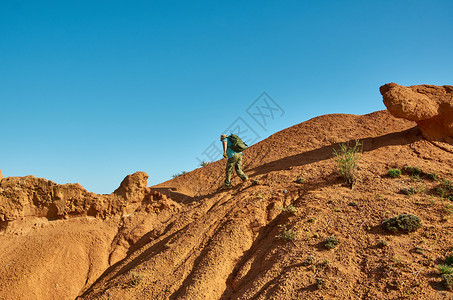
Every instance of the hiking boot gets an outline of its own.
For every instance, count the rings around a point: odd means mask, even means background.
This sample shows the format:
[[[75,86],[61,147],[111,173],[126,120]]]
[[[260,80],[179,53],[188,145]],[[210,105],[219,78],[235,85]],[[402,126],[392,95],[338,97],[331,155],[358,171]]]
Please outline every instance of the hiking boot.
[[[224,184],[220,189],[224,190],[227,189],[231,189],[232,187],[232,185],[228,185]]]

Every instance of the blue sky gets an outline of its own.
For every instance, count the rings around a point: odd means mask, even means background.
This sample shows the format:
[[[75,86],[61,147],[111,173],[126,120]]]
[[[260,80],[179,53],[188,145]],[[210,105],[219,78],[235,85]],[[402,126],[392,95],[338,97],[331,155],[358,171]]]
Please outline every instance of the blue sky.
[[[406,85],[427,84],[452,85],[453,57],[453,1],[386,1],[265,1],[83,1],[34,1],[6,0],[0,2],[0,114],[1,118],[0,167],[4,176],[34,175],[59,183],[78,182],[91,192],[111,193],[127,174],[143,170],[150,176],[148,183],[153,185],[167,180],[180,171],[189,171],[199,167],[199,160],[210,160],[204,153],[224,130],[240,121],[259,141],[278,131],[320,115],[335,113],[365,114],[385,108],[378,90],[381,85],[390,82]],[[261,111],[268,116],[264,127],[259,125],[248,112],[263,105],[263,101],[280,110]]]

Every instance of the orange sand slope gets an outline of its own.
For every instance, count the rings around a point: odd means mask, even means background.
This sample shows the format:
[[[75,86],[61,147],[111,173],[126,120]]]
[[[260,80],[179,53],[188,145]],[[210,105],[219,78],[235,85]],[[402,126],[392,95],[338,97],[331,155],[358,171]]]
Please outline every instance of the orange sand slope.
[[[425,176],[415,179],[404,173],[398,179],[387,176],[388,169],[414,165],[429,173],[436,173],[439,178],[452,180],[453,147],[446,143],[425,141],[413,122],[394,118],[385,110],[362,116],[339,114],[318,117],[281,131],[244,151],[244,169],[250,180],[244,184],[234,175],[232,190],[217,190],[223,181],[225,160],[218,161],[153,187],[146,187],[147,174],[140,172],[129,175],[111,195],[97,195],[86,191],[78,184],[58,185],[50,181],[30,176],[19,178],[6,177],[0,181],[0,249],[2,264],[0,271],[0,299],[331,299],[392,299],[408,297],[419,299],[435,299],[452,298],[453,294],[442,285],[440,275],[436,272],[452,245],[451,229],[453,208],[449,200],[440,198],[436,191],[441,183]],[[363,143],[363,152],[358,163],[358,175],[352,189],[345,185],[334,160],[333,149],[339,149],[339,143],[352,143],[358,139]],[[422,228],[408,234],[395,234],[384,231],[380,225],[383,219],[407,212],[418,216],[423,224]],[[341,243],[333,249],[325,248],[323,240],[334,235]],[[410,196],[400,193],[401,189],[412,187],[419,192]],[[295,240],[285,240],[281,234],[292,230],[296,235]],[[291,204],[297,211],[282,209]]]

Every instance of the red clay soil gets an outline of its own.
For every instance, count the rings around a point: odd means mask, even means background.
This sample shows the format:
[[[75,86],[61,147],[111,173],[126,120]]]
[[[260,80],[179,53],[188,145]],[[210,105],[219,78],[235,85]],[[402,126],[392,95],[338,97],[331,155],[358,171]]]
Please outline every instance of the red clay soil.
[[[50,181],[33,177],[5,178],[0,182],[0,249],[2,264],[0,271],[0,299],[405,299],[452,299],[453,293],[444,287],[437,269],[452,248],[453,205],[446,197],[441,198],[437,192],[442,180],[452,180],[453,147],[446,143],[425,141],[413,122],[394,118],[385,110],[362,116],[339,114],[318,117],[279,132],[244,151],[244,169],[251,179],[243,184],[235,175],[232,190],[219,190],[224,178],[225,160],[218,161],[153,187],[146,188],[146,173],[136,173],[127,177],[119,189],[110,195],[98,195],[86,192],[80,185],[57,185]],[[353,144],[358,139],[364,146],[358,165],[358,175],[352,188],[344,184],[333,155],[341,142]],[[421,219],[422,227],[411,233],[391,233],[381,227],[382,220],[404,213],[416,215]],[[387,171],[392,168],[404,169],[405,166],[415,166],[430,174],[438,174],[437,182],[426,175],[415,178],[406,173],[397,178],[388,177]],[[333,249],[325,247],[324,240],[332,236],[341,242]],[[405,188],[417,192],[410,196],[400,192]]]

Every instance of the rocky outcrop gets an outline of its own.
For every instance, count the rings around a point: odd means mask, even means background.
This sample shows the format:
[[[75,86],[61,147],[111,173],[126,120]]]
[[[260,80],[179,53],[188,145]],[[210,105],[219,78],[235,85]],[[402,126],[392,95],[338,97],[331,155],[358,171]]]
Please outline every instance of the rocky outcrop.
[[[389,83],[380,87],[380,92],[383,97],[383,101],[390,113],[395,117],[402,118],[416,122],[424,137],[429,140],[453,142],[453,86],[417,85],[407,87],[399,85],[395,83]]]
[[[86,191],[79,183],[61,185],[45,179],[32,176],[18,177],[7,177],[0,181],[0,227],[5,227],[11,221],[29,216],[44,217],[50,220],[82,215],[103,218],[114,215],[123,214],[131,204],[144,201],[148,204],[146,207],[148,211],[152,211],[174,206],[173,201],[169,200],[163,195],[157,192],[152,192],[147,186],[148,175],[143,172],[137,172],[126,177],[114,193],[107,195],[100,195]]]
[[[147,186],[147,180],[149,176],[144,172],[136,172],[136,173],[128,175],[125,178],[121,183],[119,188],[114,191],[114,194],[118,195],[128,200],[128,202],[134,203],[144,200],[145,190]]]
[[[0,182],[3,178],[3,175],[0,169]]]

